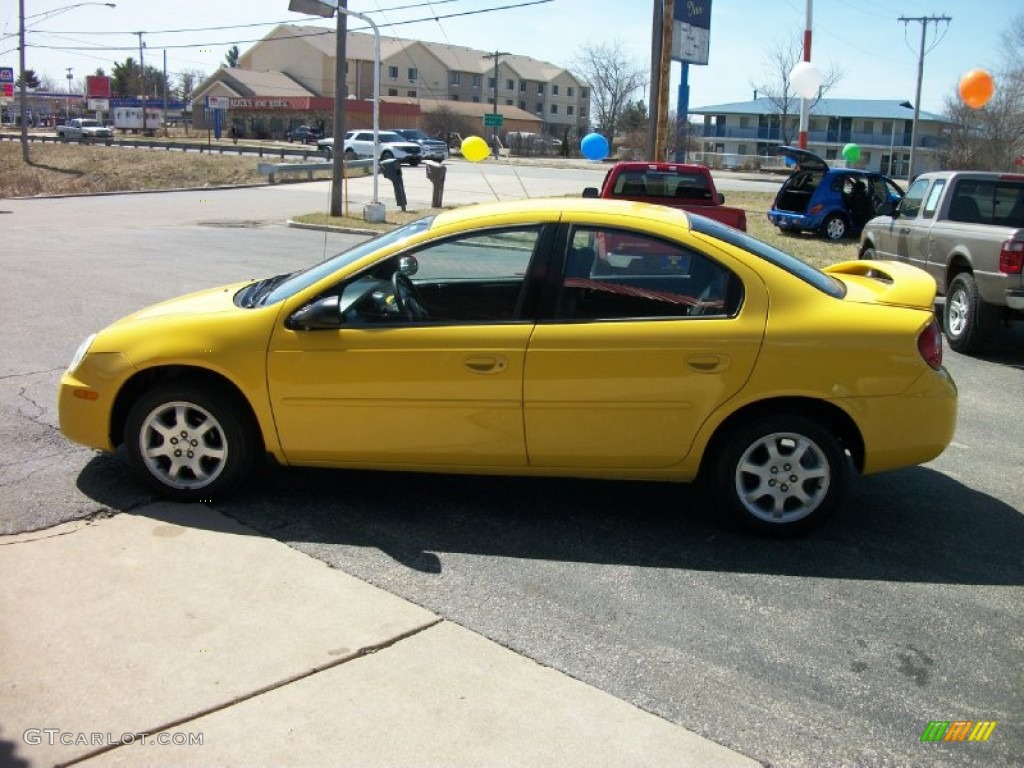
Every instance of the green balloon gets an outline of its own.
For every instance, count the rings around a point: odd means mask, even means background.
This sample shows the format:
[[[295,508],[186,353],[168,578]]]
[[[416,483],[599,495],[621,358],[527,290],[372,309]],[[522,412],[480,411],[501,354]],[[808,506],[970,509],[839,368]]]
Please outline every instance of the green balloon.
[[[861,150],[859,146],[853,143],[850,143],[845,145],[842,151],[842,156],[847,162],[855,163],[860,160]]]

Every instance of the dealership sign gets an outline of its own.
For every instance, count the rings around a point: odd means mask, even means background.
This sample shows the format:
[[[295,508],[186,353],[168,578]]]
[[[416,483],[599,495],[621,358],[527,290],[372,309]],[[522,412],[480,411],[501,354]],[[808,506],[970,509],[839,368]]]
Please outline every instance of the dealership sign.
[[[14,83],[14,70],[10,67],[0,67],[0,97],[9,98],[13,97]]]
[[[230,102],[230,108],[237,109],[274,110],[278,109],[285,110],[304,110],[310,108],[310,97],[265,97],[239,98],[231,97]]]

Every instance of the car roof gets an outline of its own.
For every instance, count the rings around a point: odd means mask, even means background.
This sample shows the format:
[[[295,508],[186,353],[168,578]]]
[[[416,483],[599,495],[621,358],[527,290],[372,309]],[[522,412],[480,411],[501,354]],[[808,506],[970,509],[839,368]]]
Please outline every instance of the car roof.
[[[524,200],[476,204],[443,211],[435,217],[431,229],[473,225],[488,226],[487,219],[492,219],[494,225],[499,226],[545,222],[558,222],[565,216],[570,220],[599,220],[604,216],[652,220],[691,229],[689,216],[685,211],[665,206],[640,202],[594,198],[559,198],[532,198]]]

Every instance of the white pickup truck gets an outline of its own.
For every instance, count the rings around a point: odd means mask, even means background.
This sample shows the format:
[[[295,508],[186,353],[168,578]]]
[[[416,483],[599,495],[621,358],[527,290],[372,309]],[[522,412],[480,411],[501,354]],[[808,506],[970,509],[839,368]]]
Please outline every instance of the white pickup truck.
[[[56,129],[57,136],[64,140],[101,139],[113,139],[113,129],[104,125],[97,120],[85,118],[76,118],[63,125],[58,125]]]
[[[960,353],[978,352],[1000,322],[1024,318],[1024,175],[961,171],[923,173],[916,179],[899,205],[868,222],[861,235],[860,254],[861,259],[894,259],[909,262],[929,272],[937,282],[938,293],[947,295],[943,315],[943,324],[949,347]]]

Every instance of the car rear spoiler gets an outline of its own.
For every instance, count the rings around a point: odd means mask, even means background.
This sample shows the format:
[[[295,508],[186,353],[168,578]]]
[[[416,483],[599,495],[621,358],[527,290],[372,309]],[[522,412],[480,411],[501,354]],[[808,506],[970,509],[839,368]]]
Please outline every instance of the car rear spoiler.
[[[842,281],[847,287],[847,300],[915,308],[932,311],[937,291],[935,280],[924,270],[902,262],[882,260],[852,260],[825,267],[824,272]]]

